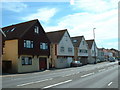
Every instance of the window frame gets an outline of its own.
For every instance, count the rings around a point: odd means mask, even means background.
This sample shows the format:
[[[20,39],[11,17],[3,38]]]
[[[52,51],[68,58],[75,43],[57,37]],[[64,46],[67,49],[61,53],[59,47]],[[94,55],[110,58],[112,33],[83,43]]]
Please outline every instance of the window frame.
[[[73,50],[70,46],[68,49],[68,52],[73,52]]]
[[[37,34],[39,34],[39,27],[37,26],[34,27],[34,32]]]
[[[22,56],[21,60],[21,64],[24,65],[32,65],[32,57],[26,56]]]
[[[34,42],[31,40],[24,40],[24,48],[34,48]]]
[[[66,49],[62,46],[61,48],[60,46],[60,52],[64,52],[65,50]]]
[[[48,50],[48,43],[40,42],[40,49],[43,50]]]

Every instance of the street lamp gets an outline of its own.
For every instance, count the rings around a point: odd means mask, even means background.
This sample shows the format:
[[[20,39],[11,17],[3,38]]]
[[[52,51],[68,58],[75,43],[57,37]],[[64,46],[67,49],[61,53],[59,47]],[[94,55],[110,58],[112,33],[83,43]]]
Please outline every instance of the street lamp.
[[[95,65],[96,63],[96,55],[95,44],[95,29],[97,28],[93,28],[93,32],[94,40],[94,51],[95,61]]]

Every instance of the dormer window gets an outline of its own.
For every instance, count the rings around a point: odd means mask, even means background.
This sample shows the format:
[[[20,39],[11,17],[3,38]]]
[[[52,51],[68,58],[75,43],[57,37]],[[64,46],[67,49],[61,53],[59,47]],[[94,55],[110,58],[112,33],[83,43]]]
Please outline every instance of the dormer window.
[[[37,26],[35,26],[34,31],[35,33],[39,34],[39,27]]]
[[[73,43],[76,43],[77,41],[78,40],[73,40]]]

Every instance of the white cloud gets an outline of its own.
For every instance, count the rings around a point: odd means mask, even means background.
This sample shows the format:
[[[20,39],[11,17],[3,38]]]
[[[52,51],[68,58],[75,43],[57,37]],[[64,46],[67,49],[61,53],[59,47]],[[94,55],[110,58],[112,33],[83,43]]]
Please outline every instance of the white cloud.
[[[3,9],[15,12],[20,12],[24,10],[26,7],[27,9],[27,5],[21,2],[2,2],[2,9],[5,10]]]
[[[56,8],[50,8],[52,9],[48,8],[40,8],[42,9],[38,9],[37,12],[24,17],[22,17],[22,20],[26,20],[39,19],[39,20],[47,23],[52,17],[56,14],[57,10]]]
[[[74,9],[81,9],[86,11],[95,12],[102,12],[112,9],[117,8],[118,4],[118,1],[120,0],[75,0]]]
[[[85,12],[75,13],[65,16],[60,19],[59,20],[57,25],[55,26],[50,26],[46,27],[45,25],[45,30],[48,31],[55,30],[59,30],[67,28],[71,36],[79,36],[84,35],[85,37],[85,39],[93,39],[93,30],[94,26],[96,28],[95,30],[96,42],[98,45],[98,47],[104,46],[108,47],[114,47],[118,48],[117,45],[118,45],[117,42],[112,46],[113,42],[112,40],[115,39],[117,40],[118,36],[118,11],[115,5],[117,5],[117,0],[114,0],[110,1],[110,3],[104,0],[105,1],[101,0],[80,0],[82,4],[83,3],[84,3],[83,8],[86,10]],[[95,5],[92,6],[94,7],[89,7],[88,2],[91,2],[90,4],[93,4],[91,1],[96,1],[95,4],[98,4],[99,2],[98,8],[95,7]],[[89,12],[91,10],[93,10],[94,8],[94,12],[98,12],[97,13],[93,13]],[[109,43],[105,42],[108,40],[109,40]],[[86,1],[86,5],[85,5],[84,1],[85,2]],[[98,9],[100,10],[102,11],[98,11]],[[87,11],[88,9],[90,10],[88,11]],[[110,5],[107,4],[109,3]],[[112,4],[113,2],[113,6]],[[111,8],[110,6],[111,4]]]

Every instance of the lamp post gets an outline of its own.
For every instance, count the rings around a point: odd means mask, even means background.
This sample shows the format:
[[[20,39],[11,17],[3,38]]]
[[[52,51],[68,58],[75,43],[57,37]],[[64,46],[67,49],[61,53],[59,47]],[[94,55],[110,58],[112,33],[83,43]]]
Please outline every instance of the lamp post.
[[[95,44],[95,29],[97,28],[93,28],[93,32],[94,42],[94,51],[95,61],[95,65],[96,63],[96,55]]]

